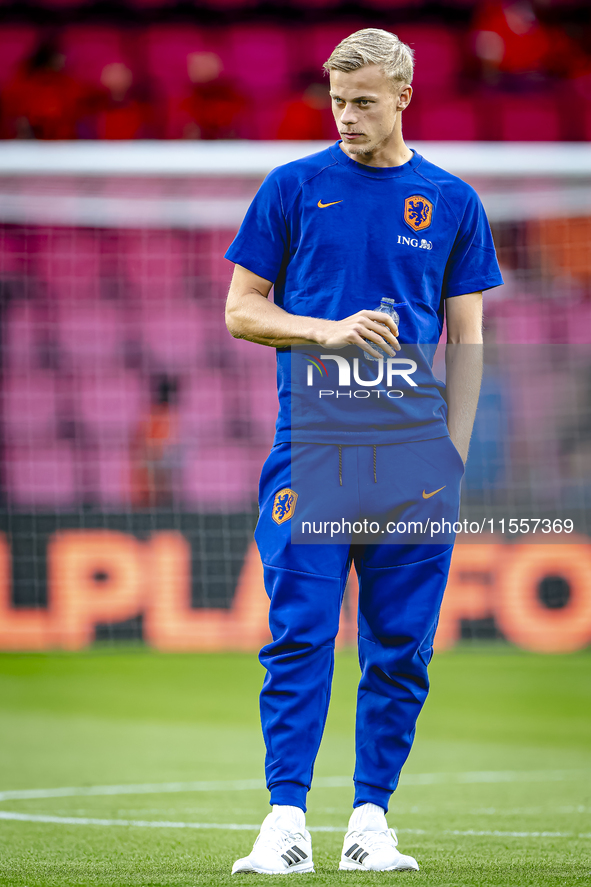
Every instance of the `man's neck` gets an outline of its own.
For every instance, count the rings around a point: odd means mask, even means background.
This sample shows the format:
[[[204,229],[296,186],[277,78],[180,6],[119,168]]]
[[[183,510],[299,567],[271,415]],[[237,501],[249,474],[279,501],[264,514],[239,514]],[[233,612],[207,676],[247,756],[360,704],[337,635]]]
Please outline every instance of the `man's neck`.
[[[406,146],[401,133],[395,133],[397,137],[392,140],[377,146],[374,151],[366,153],[350,153],[342,140],[340,143],[341,150],[351,159],[363,165],[375,167],[396,167],[401,166],[408,162],[413,156],[413,152]]]

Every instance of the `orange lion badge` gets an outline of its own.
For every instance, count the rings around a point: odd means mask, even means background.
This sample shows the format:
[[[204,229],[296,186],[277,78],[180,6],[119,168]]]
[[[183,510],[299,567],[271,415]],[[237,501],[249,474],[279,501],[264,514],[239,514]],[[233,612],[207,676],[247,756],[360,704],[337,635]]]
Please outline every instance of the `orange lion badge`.
[[[298,498],[298,494],[289,488],[282,488],[275,496],[273,505],[272,516],[275,523],[280,524],[288,520],[293,516]]]
[[[431,225],[433,209],[433,203],[422,195],[413,195],[405,199],[404,220],[413,231],[418,232],[427,228]]]

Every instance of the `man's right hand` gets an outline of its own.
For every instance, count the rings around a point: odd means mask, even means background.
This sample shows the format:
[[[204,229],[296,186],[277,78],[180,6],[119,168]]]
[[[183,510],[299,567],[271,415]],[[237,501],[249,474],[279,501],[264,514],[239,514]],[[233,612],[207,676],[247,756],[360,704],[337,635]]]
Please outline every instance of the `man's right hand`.
[[[394,356],[395,352],[400,350],[400,345],[397,340],[398,328],[392,317],[387,314],[377,311],[364,309],[340,321],[331,321],[319,320],[315,322],[318,324],[316,340],[319,344],[330,348],[337,349],[351,345],[356,345],[375,358],[380,359],[383,355],[373,349],[368,342],[376,344],[388,354]]]

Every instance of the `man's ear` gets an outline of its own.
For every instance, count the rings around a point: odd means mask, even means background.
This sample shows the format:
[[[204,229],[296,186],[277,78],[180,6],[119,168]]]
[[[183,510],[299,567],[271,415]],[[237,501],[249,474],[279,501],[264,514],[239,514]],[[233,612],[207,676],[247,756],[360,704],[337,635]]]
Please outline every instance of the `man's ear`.
[[[412,86],[407,84],[402,87],[398,93],[397,98],[396,110],[404,110],[410,103],[412,97],[413,91]]]

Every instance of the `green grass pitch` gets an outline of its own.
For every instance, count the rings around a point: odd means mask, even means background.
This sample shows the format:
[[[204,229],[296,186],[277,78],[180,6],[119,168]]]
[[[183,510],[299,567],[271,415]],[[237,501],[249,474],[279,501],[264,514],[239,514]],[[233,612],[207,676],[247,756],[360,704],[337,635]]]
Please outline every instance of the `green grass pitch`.
[[[257,829],[194,827],[212,825],[257,826],[268,811],[257,703],[263,672],[254,654],[162,655],[139,649],[100,649],[78,654],[0,654],[0,885],[19,887],[214,885],[252,883],[253,876],[229,876],[233,860],[249,851]],[[387,818],[398,831],[401,851],[417,856],[420,873],[338,873],[337,865],[352,798],[353,718],[358,669],[354,651],[340,652],[337,659],[332,705],[306,818],[313,835],[316,874],[292,876],[312,884],[398,883],[443,887],[591,885],[591,653],[539,657],[500,646],[461,649],[436,656],[431,667],[432,692],[419,721],[416,743]],[[265,884],[284,883],[284,877],[264,877]]]

